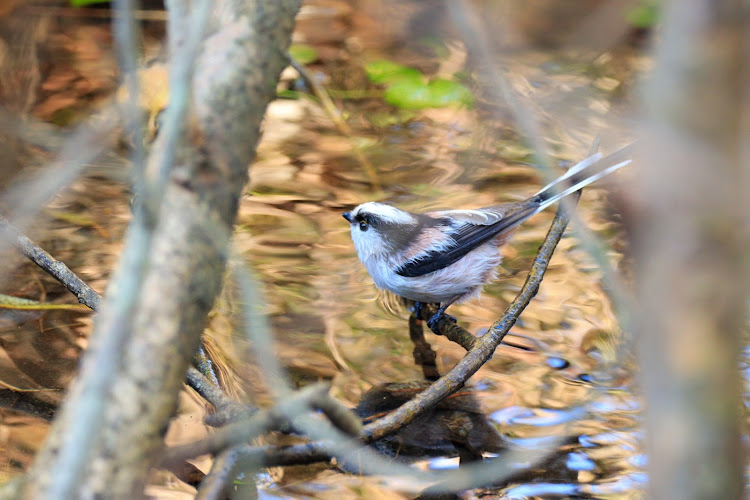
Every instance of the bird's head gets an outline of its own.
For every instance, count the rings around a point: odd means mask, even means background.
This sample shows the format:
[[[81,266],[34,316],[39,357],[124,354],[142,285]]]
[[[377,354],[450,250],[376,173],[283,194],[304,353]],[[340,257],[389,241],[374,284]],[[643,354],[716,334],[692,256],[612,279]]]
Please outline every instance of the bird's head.
[[[368,202],[358,206],[351,211],[341,214],[350,224],[351,236],[358,254],[363,262],[376,255],[386,254],[404,245],[403,239],[406,235],[410,235],[418,223],[418,219],[412,214],[386,204],[375,202]]]

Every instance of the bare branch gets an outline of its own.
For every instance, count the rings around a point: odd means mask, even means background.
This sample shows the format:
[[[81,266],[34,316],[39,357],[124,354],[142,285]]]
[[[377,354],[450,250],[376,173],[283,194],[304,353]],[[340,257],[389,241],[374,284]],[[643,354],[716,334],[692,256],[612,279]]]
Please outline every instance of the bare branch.
[[[57,260],[10,224],[4,217],[0,216],[0,234],[11,243],[29,259],[53,277],[78,298],[78,301],[95,311],[99,309],[101,301],[101,296],[74,273],[62,262]]]
[[[219,387],[209,380],[194,367],[189,367],[187,373],[187,384],[197,392],[216,409],[216,413],[206,418],[206,424],[214,426],[222,426],[229,422],[245,419],[255,413],[256,409],[240,403],[229,397]]]
[[[320,402],[329,397],[327,393],[328,387],[322,384],[317,384],[307,387],[290,396],[283,402],[271,410],[260,410],[250,418],[227,425],[205,439],[184,445],[176,446],[166,450],[160,461],[160,467],[171,468],[187,459],[210,453],[218,453],[228,449],[235,445],[247,442],[271,429],[288,429],[290,415],[299,414],[321,406]]]
[[[413,355],[415,363],[423,368],[423,374],[426,380],[438,380],[440,376],[437,366],[436,361],[437,354],[432,349],[430,345],[425,339],[422,319],[418,319],[415,314],[411,314],[409,318],[409,328],[410,338],[414,344]]]
[[[27,482],[28,495],[63,497],[104,495],[126,499],[141,493],[147,473],[160,448],[163,432],[174,410],[190,359],[198,347],[207,314],[220,288],[232,225],[257,140],[265,107],[275,93],[275,83],[286,62],[284,58],[299,1],[249,0],[245,2],[226,1],[217,6],[216,16],[208,20],[212,34],[201,44],[185,43],[183,47],[198,47],[197,59],[189,51],[170,54],[177,66],[195,63],[194,79],[188,83],[192,93],[190,118],[178,120],[181,96],[170,93],[169,114],[175,104],[175,111],[154,143],[146,169],[147,179],[165,179],[163,192],[148,197],[148,207],[131,228],[121,264],[108,289],[107,299],[97,319],[90,349],[85,353],[80,377],[71,390],[32,469],[33,480]],[[178,130],[183,140],[175,142],[171,130]],[[184,79],[191,71],[174,72]]]

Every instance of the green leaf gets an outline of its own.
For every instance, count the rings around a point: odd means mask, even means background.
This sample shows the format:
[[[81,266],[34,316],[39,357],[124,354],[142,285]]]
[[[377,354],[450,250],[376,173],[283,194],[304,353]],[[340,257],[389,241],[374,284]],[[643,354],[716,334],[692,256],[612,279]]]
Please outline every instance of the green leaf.
[[[365,70],[368,77],[373,83],[381,85],[392,85],[406,81],[416,83],[424,83],[425,79],[424,75],[417,69],[401,65],[392,61],[384,60],[379,60],[366,64]]]
[[[302,44],[292,44],[289,49],[290,56],[300,63],[303,64],[310,64],[314,62],[318,59],[318,54],[314,47],[308,45]]]
[[[373,83],[387,86],[383,96],[386,102],[394,106],[404,109],[419,109],[452,106],[473,106],[473,96],[467,87],[453,80],[439,78],[429,81],[419,70],[386,60],[378,60],[367,64],[365,68],[368,77]]]
[[[421,82],[403,81],[395,84],[387,88],[384,94],[384,98],[389,104],[405,109],[413,109],[436,108],[451,106],[471,106],[473,102],[473,97],[470,91],[460,83],[444,79],[436,79],[426,84]]]
[[[655,26],[659,19],[659,8],[657,3],[652,0],[642,0],[626,14],[626,21],[633,27],[643,29],[647,29]]]
[[[432,107],[432,95],[429,86],[421,82],[403,81],[393,85],[386,89],[384,96],[385,101],[394,106],[407,109],[420,109]]]
[[[289,99],[294,100],[299,99],[300,95],[300,92],[292,90],[286,89],[277,92],[277,98],[282,99]]]
[[[473,96],[470,90],[463,85],[455,81],[437,78],[429,83],[429,87],[431,95],[432,107],[441,107],[457,105],[462,106],[469,106],[473,105]]]
[[[86,7],[84,6],[100,3],[106,3],[110,0],[70,0],[70,2],[71,6],[76,7]]]

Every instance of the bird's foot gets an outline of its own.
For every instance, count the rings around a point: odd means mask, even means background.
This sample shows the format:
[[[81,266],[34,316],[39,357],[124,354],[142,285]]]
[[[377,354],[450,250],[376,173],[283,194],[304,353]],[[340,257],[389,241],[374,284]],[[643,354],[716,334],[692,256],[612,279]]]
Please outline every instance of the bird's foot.
[[[429,303],[425,302],[415,301],[413,304],[412,311],[415,316],[420,320],[425,317],[426,314],[429,313],[429,306],[433,305],[440,310],[440,303]]]
[[[434,332],[437,333],[437,327],[440,320],[444,317],[451,322],[456,323],[457,319],[451,315],[445,314],[445,310],[448,306],[443,306],[445,307],[440,307],[437,311],[427,322],[428,327]]]

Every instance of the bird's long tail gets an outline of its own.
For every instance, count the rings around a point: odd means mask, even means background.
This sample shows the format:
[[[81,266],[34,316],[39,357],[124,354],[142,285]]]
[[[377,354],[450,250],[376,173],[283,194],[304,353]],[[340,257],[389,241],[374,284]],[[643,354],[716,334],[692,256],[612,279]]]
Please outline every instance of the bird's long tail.
[[[633,154],[633,143],[605,157],[598,153],[587,158],[572,167],[564,174],[543,188],[531,198],[538,204],[534,212],[534,214],[555,203],[564,197],[581,189],[591,183],[631,163]]]

